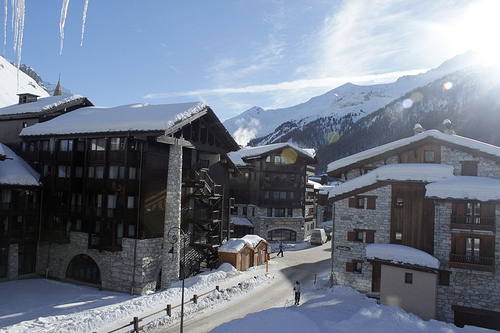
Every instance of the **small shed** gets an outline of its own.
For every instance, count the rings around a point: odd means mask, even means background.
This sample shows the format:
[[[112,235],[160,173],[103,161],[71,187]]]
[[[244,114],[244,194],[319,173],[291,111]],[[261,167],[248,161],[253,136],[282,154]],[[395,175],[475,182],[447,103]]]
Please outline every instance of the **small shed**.
[[[380,304],[398,307],[408,312],[414,313],[425,320],[435,319],[436,313],[437,301],[438,272],[440,264],[439,260],[429,254],[414,248],[395,244],[370,244],[366,247],[367,257],[370,261],[377,261],[381,263],[380,290]]]
[[[254,249],[243,239],[232,238],[229,240],[219,248],[219,264],[228,263],[234,266],[237,270],[242,271],[246,270],[252,266],[253,257],[254,253]]]
[[[269,245],[269,243],[258,235],[245,235],[242,239],[250,243],[254,251],[253,259],[252,262],[252,266],[257,266],[262,264],[266,262],[267,249]]]

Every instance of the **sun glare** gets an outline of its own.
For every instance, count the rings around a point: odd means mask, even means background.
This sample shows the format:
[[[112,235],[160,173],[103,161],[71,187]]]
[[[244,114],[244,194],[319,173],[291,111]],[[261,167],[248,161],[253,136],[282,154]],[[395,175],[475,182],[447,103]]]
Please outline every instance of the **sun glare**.
[[[462,43],[470,49],[476,51],[481,61],[485,65],[491,65],[500,66],[500,44],[497,42],[500,29],[500,21],[497,14],[500,13],[500,1],[489,0],[472,3],[458,23],[459,28],[456,35],[456,42]]]

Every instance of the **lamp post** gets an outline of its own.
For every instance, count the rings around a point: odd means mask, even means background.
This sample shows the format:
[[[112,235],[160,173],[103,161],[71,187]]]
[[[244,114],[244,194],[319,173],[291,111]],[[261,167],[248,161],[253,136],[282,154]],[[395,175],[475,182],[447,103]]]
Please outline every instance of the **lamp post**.
[[[181,314],[180,333],[183,333],[183,325],[184,307],[184,303],[185,269],[185,265],[186,243],[187,234],[179,227],[174,226],[169,229],[167,236],[168,241],[172,244],[172,248],[179,240],[180,235],[182,235],[183,247],[183,253],[182,260],[179,261],[180,267],[180,276],[182,280],[181,305]]]

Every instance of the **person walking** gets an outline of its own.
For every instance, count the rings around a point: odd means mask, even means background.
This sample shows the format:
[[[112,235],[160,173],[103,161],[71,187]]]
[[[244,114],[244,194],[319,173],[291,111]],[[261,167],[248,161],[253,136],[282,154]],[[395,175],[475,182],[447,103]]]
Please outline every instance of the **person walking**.
[[[293,289],[295,293],[295,305],[299,305],[300,299],[301,288],[301,284],[300,281],[297,280],[295,285]]]
[[[279,245],[279,251],[277,255],[278,258],[281,253],[281,257],[283,257],[283,244],[280,240]]]

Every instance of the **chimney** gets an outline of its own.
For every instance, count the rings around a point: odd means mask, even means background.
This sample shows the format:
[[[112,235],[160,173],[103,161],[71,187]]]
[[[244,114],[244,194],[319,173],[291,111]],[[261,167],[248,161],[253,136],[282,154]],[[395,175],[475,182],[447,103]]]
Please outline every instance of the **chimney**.
[[[425,130],[418,122],[417,125],[416,123],[413,129],[414,131],[414,135],[417,135],[425,131]]]
[[[455,127],[449,119],[445,119],[443,122],[443,133],[451,135],[456,134],[455,129]]]
[[[56,87],[54,91],[53,97],[54,96],[58,96],[62,95],[62,88],[60,83],[60,79],[59,79]]]

